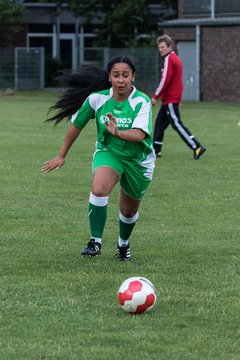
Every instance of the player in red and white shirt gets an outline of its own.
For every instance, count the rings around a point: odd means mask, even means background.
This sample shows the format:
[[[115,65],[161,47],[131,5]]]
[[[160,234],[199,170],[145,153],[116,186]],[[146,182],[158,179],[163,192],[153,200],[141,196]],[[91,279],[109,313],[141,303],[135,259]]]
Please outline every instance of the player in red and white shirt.
[[[154,144],[154,149],[157,157],[161,157],[161,152],[164,136],[164,131],[170,124],[183,140],[193,151],[194,159],[198,159],[207,150],[191,133],[188,128],[185,127],[181,119],[179,108],[179,104],[181,100],[183,91],[182,70],[182,63],[180,59],[173,50],[173,39],[167,35],[163,35],[158,38],[157,41],[159,51],[163,59],[163,65],[161,71],[161,77],[160,82],[151,101],[154,106],[160,97],[162,104],[156,119],[153,138]]]

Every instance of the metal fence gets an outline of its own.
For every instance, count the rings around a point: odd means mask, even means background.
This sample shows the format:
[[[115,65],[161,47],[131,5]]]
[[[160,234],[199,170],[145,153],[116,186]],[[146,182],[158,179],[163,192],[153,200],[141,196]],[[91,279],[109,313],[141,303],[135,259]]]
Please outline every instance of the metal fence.
[[[45,69],[44,61],[45,63],[44,54],[44,48],[25,48],[18,47],[14,48],[0,48],[0,89],[12,88],[13,89],[42,89],[44,86],[44,67]]]
[[[79,48],[79,66],[90,65],[95,65],[106,69],[108,62],[113,58],[120,55],[129,56],[133,62],[136,68],[135,84],[138,89],[145,92],[150,93],[154,92],[156,88],[159,83],[160,69],[160,57],[158,52],[155,47],[151,48],[142,47],[140,48]]]
[[[79,65],[76,67],[91,65],[95,65],[106,69],[109,61],[116,56],[123,55],[129,56],[135,65],[136,69],[135,85],[139,90],[152,94],[159,82],[160,66],[160,60],[158,52],[155,48],[82,48],[80,49],[75,49],[74,54],[79,59],[75,59],[73,63]],[[0,90],[9,88],[17,90],[20,89],[42,89],[45,85],[45,76],[44,72],[45,66],[45,59],[44,48],[23,48],[18,47],[9,49],[0,48]]]

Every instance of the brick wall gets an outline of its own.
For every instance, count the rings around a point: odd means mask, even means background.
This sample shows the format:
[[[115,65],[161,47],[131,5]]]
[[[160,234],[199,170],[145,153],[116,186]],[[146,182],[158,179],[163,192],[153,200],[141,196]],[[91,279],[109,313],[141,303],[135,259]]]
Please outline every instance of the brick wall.
[[[240,36],[240,26],[205,26],[201,26],[201,40],[200,78],[201,100],[212,102],[240,102],[240,67],[239,63],[240,59],[240,44],[239,40]],[[195,26],[176,27],[167,27],[164,29],[164,33],[168,34],[176,41],[195,41]]]
[[[190,40],[194,41],[195,39],[195,27],[193,26],[189,27],[185,26],[187,27],[168,27],[164,29],[164,33],[170,36],[174,39],[175,42],[180,41],[190,41]]]
[[[239,43],[240,31],[240,26],[233,26],[217,27],[203,27],[201,33],[201,86],[202,100],[206,101],[235,102],[240,102],[240,67],[239,63],[240,55]]]

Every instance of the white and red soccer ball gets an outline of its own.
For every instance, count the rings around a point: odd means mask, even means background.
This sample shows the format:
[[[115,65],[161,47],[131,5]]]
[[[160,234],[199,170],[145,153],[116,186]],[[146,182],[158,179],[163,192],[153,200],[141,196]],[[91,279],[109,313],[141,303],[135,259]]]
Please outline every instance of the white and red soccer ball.
[[[155,304],[157,295],[154,287],[152,283],[147,279],[143,277],[132,277],[125,280],[120,287],[118,291],[118,299],[121,307],[127,312],[133,314],[140,314],[145,313],[151,310]]]

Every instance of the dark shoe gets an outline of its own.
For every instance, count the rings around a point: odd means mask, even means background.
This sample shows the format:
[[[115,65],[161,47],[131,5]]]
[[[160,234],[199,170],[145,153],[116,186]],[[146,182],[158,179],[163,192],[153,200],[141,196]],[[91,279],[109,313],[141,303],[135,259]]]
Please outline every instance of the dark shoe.
[[[124,246],[120,247],[119,245],[117,246],[118,250],[116,256],[115,254],[115,259],[121,261],[130,261],[131,259],[130,248],[129,244],[126,246]]]
[[[86,248],[81,251],[81,255],[86,256],[93,257],[91,256],[96,256],[101,254],[101,244],[97,242],[96,243],[94,238],[91,238]]]
[[[206,150],[207,149],[203,146],[201,146],[197,148],[194,150],[194,158],[195,160],[200,158],[204,153]]]

